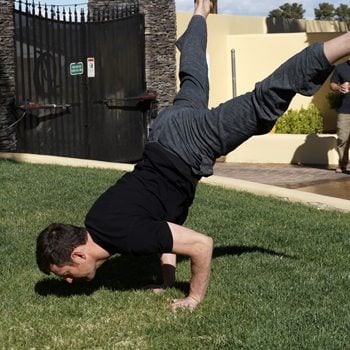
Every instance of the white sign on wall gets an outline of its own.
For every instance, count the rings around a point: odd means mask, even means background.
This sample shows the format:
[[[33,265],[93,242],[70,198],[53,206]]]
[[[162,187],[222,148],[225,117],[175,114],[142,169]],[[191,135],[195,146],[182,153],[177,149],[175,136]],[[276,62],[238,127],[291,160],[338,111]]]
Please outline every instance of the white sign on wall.
[[[87,60],[87,75],[90,79],[91,78],[95,77],[95,58],[93,57],[88,57]]]

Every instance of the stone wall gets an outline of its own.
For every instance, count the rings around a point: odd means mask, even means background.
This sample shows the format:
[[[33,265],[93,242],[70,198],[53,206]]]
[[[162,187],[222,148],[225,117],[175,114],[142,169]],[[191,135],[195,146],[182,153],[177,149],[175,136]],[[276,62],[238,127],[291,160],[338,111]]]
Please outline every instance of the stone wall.
[[[145,61],[147,90],[157,91],[157,106],[159,110],[168,105],[172,102],[176,92],[176,59],[175,54],[176,28],[176,19],[175,0],[139,0],[140,8],[141,12],[145,14],[145,50],[146,57]],[[89,4],[90,8],[104,8],[108,2],[109,6],[134,3],[134,0],[89,0]]]
[[[15,75],[14,52],[14,35],[13,10],[13,0],[0,0],[0,151],[15,151],[16,145],[15,127],[9,128],[9,125],[14,121],[14,117],[12,109],[15,93]]]

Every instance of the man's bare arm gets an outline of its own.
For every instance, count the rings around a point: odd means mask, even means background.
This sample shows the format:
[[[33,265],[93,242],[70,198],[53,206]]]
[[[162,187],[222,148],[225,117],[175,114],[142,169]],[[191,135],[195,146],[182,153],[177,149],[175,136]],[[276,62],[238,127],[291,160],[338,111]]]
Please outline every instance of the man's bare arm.
[[[172,309],[181,308],[186,308],[193,309],[203,300],[209,283],[213,246],[213,240],[207,236],[185,227],[170,223],[168,223],[172,233],[173,239],[173,253],[190,257],[191,261],[191,277],[189,294],[186,298],[174,300],[172,304]]]

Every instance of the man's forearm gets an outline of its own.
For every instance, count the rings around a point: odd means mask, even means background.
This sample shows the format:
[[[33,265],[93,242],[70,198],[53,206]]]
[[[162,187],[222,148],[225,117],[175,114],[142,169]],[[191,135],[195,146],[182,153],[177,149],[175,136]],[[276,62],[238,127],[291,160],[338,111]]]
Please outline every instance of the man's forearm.
[[[180,308],[185,308],[194,309],[203,299],[205,295],[209,282],[213,245],[213,241],[210,237],[184,227],[170,223],[168,223],[172,233],[173,239],[173,253],[190,257],[191,261],[191,275],[190,290],[189,294],[186,298],[174,300],[172,304],[173,309]]]
[[[211,269],[212,251],[213,244],[212,243],[212,239],[208,237],[208,239],[205,245],[197,248],[199,251],[195,254],[191,256],[191,278],[189,296],[199,302],[203,301],[209,282]]]

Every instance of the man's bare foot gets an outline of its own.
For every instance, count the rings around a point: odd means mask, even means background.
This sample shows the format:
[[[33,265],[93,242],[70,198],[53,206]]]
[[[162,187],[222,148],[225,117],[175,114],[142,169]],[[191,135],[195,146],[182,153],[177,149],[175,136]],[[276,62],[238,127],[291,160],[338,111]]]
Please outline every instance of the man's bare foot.
[[[213,5],[211,1],[209,0],[196,0],[194,15],[200,15],[204,17],[205,19],[208,16]]]

